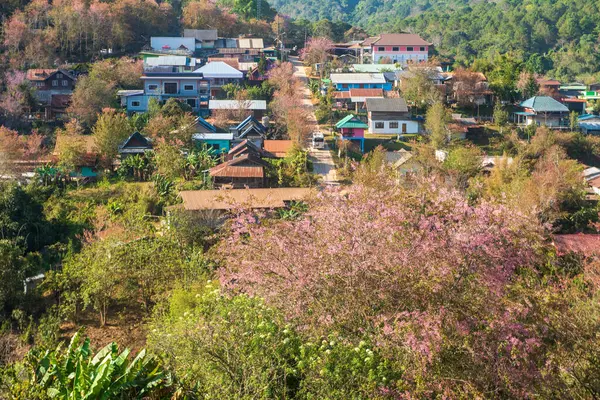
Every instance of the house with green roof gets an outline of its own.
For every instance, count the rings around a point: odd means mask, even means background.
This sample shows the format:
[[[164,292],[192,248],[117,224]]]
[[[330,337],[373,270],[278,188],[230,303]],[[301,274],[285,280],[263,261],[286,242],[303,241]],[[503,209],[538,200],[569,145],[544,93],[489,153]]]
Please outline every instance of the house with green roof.
[[[350,114],[338,122],[335,126],[336,130],[339,132],[341,140],[347,140],[351,141],[358,142],[361,152],[364,151],[364,134],[368,127],[367,123],[361,120],[357,117],[352,114]]]
[[[569,128],[569,108],[565,105],[551,97],[547,96],[534,96],[522,102],[520,105],[521,111],[514,112],[514,119],[517,125],[526,126],[534,124],[538,126],[546,126],[555,129],[565,129]]]

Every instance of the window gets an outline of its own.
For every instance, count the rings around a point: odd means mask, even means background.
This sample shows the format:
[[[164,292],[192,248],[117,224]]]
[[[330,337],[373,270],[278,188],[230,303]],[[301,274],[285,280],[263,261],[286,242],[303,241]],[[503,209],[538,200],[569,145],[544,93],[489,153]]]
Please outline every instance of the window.
[[[348,84],[342,84],[342,88],[347,89],[348,88]]]
[[[44,85],[44,82],[36,82],[36,86],[41,87],[45,86]]]
[[[177,94],[178,90],[178,86],[177,83],[164,83],[164,93],[167,94]]]
[[[375,129],[384,129],[384,123],[382,122],[376,122],[375,125]]]
[[[407,133],[407,125],[408,124],[404,123],[402,125],[402,133],[405,134]]]
[[[420,51],[422,52],[426,51],[425,47],[420,47]]]
[[[68,80],[63,80],[62,82],[62,86],[64,87],[68,87],[69,83]]]
[[[57,79],[62,79],[63,77],[64,76],[60,73],[59,73],[56,75]]]
[[[132,101],[131,104],[132,107],[139,107],[140,105],[140,101]]]
[[[397,129],[399,127],[399,123],[397,122],[390,122],[389,124],[389,128],[392,129]]]
[[[399,51],[399,47],[394,47],[393,46],[392,51],[396,52]]]
[[[149,86],[148,84],[148,90],[153,91],[157,90],[158,89],[158,85],[154,84],[150,84]]]
[[[194,90],[194,86],[192,85],[184,85],[184,90],[187,91],[192,91]]]
[[[378,47],[378,51],[382,51],[381,52],[385,51],[385,47]]]
[[[196,108],[196,103],[197,105],[196,99],[186,99],[186,102],[190,107],[195,108]]]
[[[55,87],[57,87],[59,82],[57,80],[53,80],[52,82],[52,86]]]
[[[407,47],[407,51],[412,51],[415,49],[412,47]]]
[[[220,145],[218,144],[216,144],[212,143],[214,144],[208,144],[206,145],[208,149],[212,149],[218,152],[220,149]]]

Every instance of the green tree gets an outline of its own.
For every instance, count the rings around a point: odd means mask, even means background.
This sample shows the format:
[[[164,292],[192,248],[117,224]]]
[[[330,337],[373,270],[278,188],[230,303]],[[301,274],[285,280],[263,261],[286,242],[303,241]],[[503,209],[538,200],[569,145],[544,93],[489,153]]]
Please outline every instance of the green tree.
[[[425,123],[425,127],[429,134],[431,142],[435,148],[445,147],[448,143],[450,138],[450,133],[448,125],[451,120],[451,115],[449,110],[440,102],[435,102],[427,111]]]
[[[95,137],[95,145],[103,161],[104,167],[110,167],[118,154],[118,147],[132,134],[130,122],[125,114],[111,109],[107,109],[101,114],[93,129],[93,133]]]
[[[115,96],[115,84],[104,80],[87,76],[83,76],[78,81],[72,96],[72,103],[68,109],[69,113],[75,117],[82,124],[87,127],[93,126],[102,110],[112,105],[116,105]]]
[[[579,115],[577,112],[573,111],[572,111],[569,116],[569,122],[571,131],[575,131],[574,132],[579,130]]]
[[[0,239],[0,316],[10,315],[11,310],[18,304],[23,292],[23,282],[27,275],[28,269],[28,265],[23,255],[23,250],[12,241],[5,239]],[[0,320],[4,319],[0,317]]]
[[[431,75],[436,72],[432,69],[428,68],[413,67],[401,78],[400,88],[402,95],[409,103],[418,109],[423,109],[429,105],[433,104],[442,100],[441,92],[435,87],[434,82]]]
[[[505,127],[509,121],[509,114],[499,101],[497,102],[494,107],[493,115],[494,123],[500,127],[500,133],[502,134],[503,129],[504,125]]]

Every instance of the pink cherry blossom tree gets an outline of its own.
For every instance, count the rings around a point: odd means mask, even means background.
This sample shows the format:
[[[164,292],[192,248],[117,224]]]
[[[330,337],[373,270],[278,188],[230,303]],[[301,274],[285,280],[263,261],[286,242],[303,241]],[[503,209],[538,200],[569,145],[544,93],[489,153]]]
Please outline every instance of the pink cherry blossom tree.
[[[406,368],[404,380],[416,390],[420,381],[428,394],[450,390],[458,385],[463,393],[480,394],[492,388],[516,396],[527,396],[533,384],[541,375],[538,365],[542,344],[534,328],[526,322],[530,312],[527,306],[508,301],[511,284],[523,268],[534,273],[545,232],[533,215],[527,215],[490,201],[472,205],[460,193],[432,180],[417,181],[410,187],[400,187],[383,177],[369,183],[320,193],[310,204],[310,211],[300,220],[273,222],[242,213],[234,223],[232,235],[221,250],[227,262],[220,281],[229,289],[263,297],[312,335],[326,335],[330,332],[340,332],[348,338],[371,337],[379,345],[382,352]],[[458,363],[450,372],[440,374],[440,370],[451,363]]]

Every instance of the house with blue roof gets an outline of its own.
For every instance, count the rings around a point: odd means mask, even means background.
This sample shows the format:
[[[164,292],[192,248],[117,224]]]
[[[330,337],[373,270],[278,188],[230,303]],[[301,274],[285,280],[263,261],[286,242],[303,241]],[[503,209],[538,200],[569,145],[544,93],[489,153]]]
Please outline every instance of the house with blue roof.
[[[514,113],[514,120],[517,125],[526,126],[533,125],[542,126],[546,126],[553,129],[567,129],[570,127],[569,118],[569,108],[560,102],[549,96],[535,96],[524,101],[519,105],[522,110]]]
[[[249,141],[259,148],[263,148],[263,143],[267,136],[267,128],[254,117],[250,114],[246,119],[236,126],[230,127],[230,131],[233,135],[233,140],[234,146],[245,140]]]
[[[579,128],[583,134],[589,134],[600,135],[600,115],[587,114],[579,117],[578,120]]]

